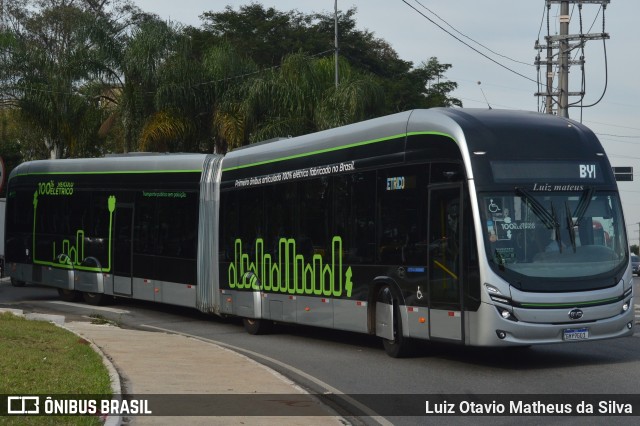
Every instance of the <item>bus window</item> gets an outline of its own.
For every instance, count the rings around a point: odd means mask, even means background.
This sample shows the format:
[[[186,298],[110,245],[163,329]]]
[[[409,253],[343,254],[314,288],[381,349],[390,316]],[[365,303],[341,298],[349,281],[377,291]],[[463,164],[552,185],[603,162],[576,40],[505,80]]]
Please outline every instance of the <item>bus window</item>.
[[[330,223],[332,207],[331,203],[332,199],[330,179],[326,177],[317,179],[302,181],[298,183],[298,198],[300,211],[299,216],[299,226],[297,238],[297,245],[299,253],[310,259],[312,255],[319,254],[325,257],[330,246],[332,235],[330,235],[331,229],[331,223]]]
[[[375,244],[375,225],[376,175],[375,171],[338,176],[334,180],[335,202],[334,233],[342,238],[345,252],[345,259],[350,263],[373,263],[376,255]]]
[[[379,256],[382,264],[407,264],[424,265],[426,261],[426,231],[427,213],[426,209],[427,197],[427,176],[428,168],[423,165],[416,166],[386,169],[378,173],[378,187],[380,219],[380,229]]]
[[[291,182],[287,183],[265,187],[264,192],[266,224],[268,225],[265,235],[265,250],[275,256],[278,252],[279,242],[281,238],[295,238],[294,230],[295,220],[298,209],[296,193],[296,183]]]

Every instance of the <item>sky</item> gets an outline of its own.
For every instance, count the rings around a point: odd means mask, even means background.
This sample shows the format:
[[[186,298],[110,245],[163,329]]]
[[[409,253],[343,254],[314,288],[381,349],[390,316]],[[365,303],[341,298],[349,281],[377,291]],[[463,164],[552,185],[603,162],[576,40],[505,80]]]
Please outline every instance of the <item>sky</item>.
[[[337,0],[339,11],[357,8],[355,19],[360,30],[368,30],[389,43],[403,60],[410,61],[417,65],[435,56],[441,64],[452,64],[445,77],[459,85],[452,95],[463,102],[464,107],[506,109],[537,111],[543,98],[536,98],[538,73],[534,64],[536,54],[535,41],[546,45],[547,25],[545,0]],[[636,51],[640,33],[640,0],[611,0],[605,10],[605,31],[610,37],[604,44],[602,40],[587,41],[585,49],[586,94],[584,104],[598,103],[590,108],[570,108],[569,117],[585,124],[595,132],[603,145],[612,165],[633,167],[635,182],[619,182],[630,244],[640,244],[640,77],[640,56]],[[154,13],[163,19],[197,27],[203,24],[199,17],[205,11],[219,12],[230,6],[237,11],[241,5],[249,4],[252,0],[133,0],[144,11]],[[283,12],[291,11],[333,13],[335,0],[264,0],[256,2]],[[603,17],[600,5],[584,4],[582,11],[583,33],[601,33]],[[570,91],[580,90],[581,74],[579,65],[572,65],[569,77]],[[553,36],[559,32],[559,5],[551,5],[549,29]],[[578,7],[569,6],[572,12],[569,34],[580,32]]]

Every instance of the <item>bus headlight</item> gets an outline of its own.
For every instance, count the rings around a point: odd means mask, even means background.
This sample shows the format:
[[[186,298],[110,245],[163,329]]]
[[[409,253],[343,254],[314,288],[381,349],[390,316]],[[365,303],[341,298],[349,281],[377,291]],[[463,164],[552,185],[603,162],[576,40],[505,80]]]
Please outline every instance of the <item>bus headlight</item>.
[[[486,288],[490,298],[493,302],[496,302],[508,305],[511,305],[512,303],[511,299],[507,296],[505,296],[500,292],[498,288],[494,287],[493,285],[487,284],[485,282],[485,288]]]
[[[497,287],[493,286],[493,285],[485,283],[485,287],[490,294],[498,294],[498,295],[502,294]]]
[[[622,311],[623,313],[627,311],[630,307],[630,301],[626,301],[623,305],[622,307]]]
[[[502,318],[508,320],[512,321],[517,322],[518,320],[511,310],[508,309],[503,307],[497,306],[496,307],[496,308]]]

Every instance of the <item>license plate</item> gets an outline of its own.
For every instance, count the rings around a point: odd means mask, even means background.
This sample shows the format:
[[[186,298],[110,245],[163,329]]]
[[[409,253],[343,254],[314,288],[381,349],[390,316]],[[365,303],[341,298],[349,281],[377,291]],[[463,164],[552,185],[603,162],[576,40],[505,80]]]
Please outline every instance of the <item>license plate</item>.
[[[563,330],[563,338],[565,341],[570,340],[568,341],[577,340],[584,340],[589,339],[589,328],[580,328],[578,329],[567,329]]]

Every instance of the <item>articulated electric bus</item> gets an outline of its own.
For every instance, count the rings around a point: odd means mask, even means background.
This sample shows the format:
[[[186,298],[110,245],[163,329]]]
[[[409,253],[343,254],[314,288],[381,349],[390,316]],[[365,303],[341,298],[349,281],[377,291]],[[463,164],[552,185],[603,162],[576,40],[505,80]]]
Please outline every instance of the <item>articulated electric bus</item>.
[[[410,111],[304,136],[251,145],[223,156],[192,154],[145,155],[29,162],[18,166],[10,175],[7,197],[6,240],[7,272],[16,286],[29,282],[57,287],[62,298],[96,304],[114,296],[186,306],[217,315],[242,317],[248,333],[263,333],[275,322],[302,324],[379,335],[389,356],[404,356],[418,339],[482,346],[513,346],[606,339],[633,334],[633,282],[620,198],[612,170],[601,144],[589,129],[571,120],[536,113],[490,110],[433,109]]]

